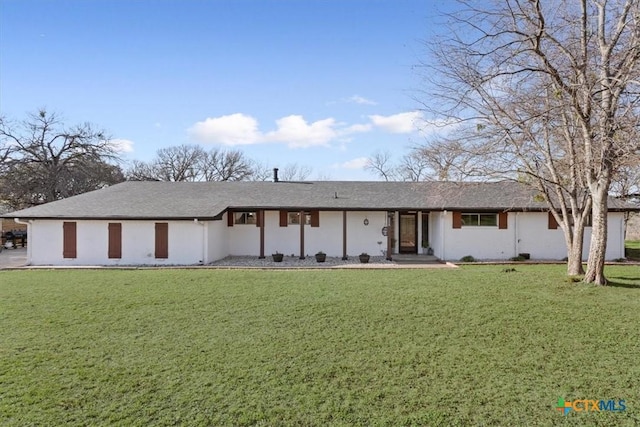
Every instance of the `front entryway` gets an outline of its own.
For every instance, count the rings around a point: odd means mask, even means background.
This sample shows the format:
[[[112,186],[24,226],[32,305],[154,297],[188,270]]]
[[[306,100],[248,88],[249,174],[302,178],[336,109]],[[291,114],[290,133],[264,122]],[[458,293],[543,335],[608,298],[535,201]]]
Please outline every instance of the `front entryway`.
[[[415,254],[418,252],[417,239],[417,212],[399,212],[399,253],[404,254]]]

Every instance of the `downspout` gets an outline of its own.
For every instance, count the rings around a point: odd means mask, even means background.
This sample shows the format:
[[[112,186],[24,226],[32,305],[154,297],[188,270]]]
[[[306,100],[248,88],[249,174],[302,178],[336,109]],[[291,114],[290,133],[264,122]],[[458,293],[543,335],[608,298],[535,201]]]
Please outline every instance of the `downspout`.
[[[445,242],[446,238],[445,233],[446,228],[445,226],[446,220],[447,210],[444,210],[441,215],[442,218],[440,226],[441,226],[441,252],[442,260],[446,260],[445,247]]]
[[[620,245],[619,249],[621,250],[620,255],[621,253],[620,258],[625,258],[626,255],[625,250],[625,236],[626,230],[624,218],[624,214],[623,212],[623,216],[620,220],[620,232],[619,236],[621,237]]]
[[[27,260],[26,265],[31,265],[32,255],[32,248],[30,240],[32,235],[32,228],[33,220],[22,221],[21,222],[19,218],[14,218],[14,221],[19,224],[26,225],[27,225]]]
[[[519,216],[519,212],[515,212],[514,225],[514,257],[518,256],[519,252],[519,222],[518,220]]]
[[[422,250],[418,248],[422,248],[423,235],[422,224],[422,211],[417,211],[416,218],[416,226],[417,230],[416,237],[416,254],[421,254]]]
[[[200,263],[203,266],[206,262],[206,242],[207,244],[206,235],[206,223],[200,221],[196,218],[194,218],[194,223],[202,226],[203,233],[202,234],[202,249],[201,253],[202,257]]]

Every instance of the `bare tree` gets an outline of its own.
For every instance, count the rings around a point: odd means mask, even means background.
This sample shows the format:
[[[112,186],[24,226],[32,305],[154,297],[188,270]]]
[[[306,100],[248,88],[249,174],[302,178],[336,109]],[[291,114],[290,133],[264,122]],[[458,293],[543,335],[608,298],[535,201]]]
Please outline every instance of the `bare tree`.
[[[253,164],[241,151],[235,150],[226,151],[216,148],[208,152],[196,145],[182,145],[159,149],[154,159],[149,162],[134,161],[126,172],[129,180],[183,181],[237,181],[249,179],[253,173]]]
[[[126,173],[127,179],[133,181],[158,181],[162,180],[158,177],[157,171],[154,168],[153,164],[137,160],[134,160],[128,168],[127,167]]]
[[[201,181],[203,172],[201,167],[205,154],[204,150],[200,147],[195,145],[181,145],[172,147],[162,148],[157,151],[156,157],[152,163],[152,167],[156,172],[159,180],[166,181]]]
[[[451,139],[446,136],[428,141],[411,149],[408,155],[420,168],[421,176],[419,180],[462,181],[487,176],[486,164],[490,158],[490,153],[487,152],[488,147],[484,142],[474,145],[469,138],[463,143],[458,139]]]
[[[541,0],[503,0],[475,7],[475,3],[463,1],[466,9],[451,16],[454,24],[449,37],[432,44],[439,80],[431,79],[434,89],[430,93],[437,96],[439,108],[430,110],[468,121],[478,127],[479,138],[484,138],[496,152],[490,162],[492,175],[502,174],[513,178],[524,175],[545,197],[564,230],[570,256],[569,275],[581,271],[576,260],[587,213],[592,210],[593,225],[588,265],[584,281],[605,284],[604,267],[607,230],[607,199],[613,173],[625,155],[638,149],[637,140],[628,139],[637,125],[639,93],[636,89],[640,54],[640,9],[638,0],[583,0],[576,2],[553,2]]]
[[[388,151],[377,151],[368,159],[367,163],[364,167],[364,169],[387,181],[394,181],[398,180],[398,167],[393,163],[392,154]]]
[[[279,179],[283,181],[306,181],[313,171],[311,167],[303,165],[299,165],[298,163],[289,163],[279,170]]]
[[[424,156],[419,155],[418,151],[412,150],[403,155],[398,166],[395,169],[397,174],[402,181],[414,181],[412,182],[422,181],[428,179],[429,168]]]
[[[251,166],[252,173],[249,180],[254,181],[267,181],[273,179],[273,169],[267,163],[252,161]]]
[[[229,150],[227,151],[216,148],[208,152],[205,152],[201,159],[200,168],[205,181],[240,181],[249,179],[253,173],[252,162],[246,158],[242,152],[238,150]]]
[[[55,114],[42,109],[30,115],[24,121],[14,124],[6,120],[0,120],[0,146],[5,147],[0,151],[1,175],[0,198],[4,199],[12,208],[20,208],[52,201],[78,194],[122,181],[123,177],[118,165],[108,163],[117,160],[116,154],[106,135],[88,123],[66,128]]]

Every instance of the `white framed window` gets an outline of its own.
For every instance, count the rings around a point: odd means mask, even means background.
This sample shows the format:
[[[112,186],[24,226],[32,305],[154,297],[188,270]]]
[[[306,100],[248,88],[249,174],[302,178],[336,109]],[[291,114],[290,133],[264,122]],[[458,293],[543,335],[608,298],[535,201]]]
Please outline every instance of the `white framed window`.
[[[475,226],[498,227],[498,215],[494,213],[461,213],[462,227]]]
[[[234,212],[234,224],[248,224],[255,225],[257,221],[257,213],[255,212]]]
[[[300,225],[300,212],[288,212],[288,224],[291,225]],[[310,225],[311,223],[311,215],[309,212],[305,212],[304,215],[304,224],[306,225]]]

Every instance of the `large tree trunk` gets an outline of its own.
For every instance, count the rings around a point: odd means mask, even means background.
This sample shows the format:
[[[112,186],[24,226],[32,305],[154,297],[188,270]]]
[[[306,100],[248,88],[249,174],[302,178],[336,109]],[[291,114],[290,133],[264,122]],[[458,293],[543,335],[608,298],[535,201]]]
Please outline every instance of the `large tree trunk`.
[[[582,275],[585,273],[582,262],[583,243],[584,235],[584,227],[575,227],[574,230],[573,239],[571,243],[567,243],[568,250],[567,273],[570,276],[575,276]]]
[[[607,238],[607,230],[608,196],[607,191],[609,184],[600,180],[591,186],[591,191],[593,203],[592,210],[592,231],[587,269],[584,279],[585,282],[601,285],[606,285],[607,281],[604,272]]]

